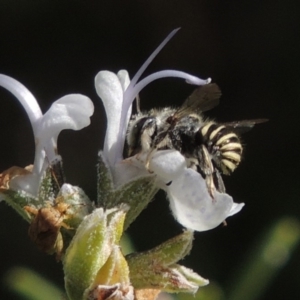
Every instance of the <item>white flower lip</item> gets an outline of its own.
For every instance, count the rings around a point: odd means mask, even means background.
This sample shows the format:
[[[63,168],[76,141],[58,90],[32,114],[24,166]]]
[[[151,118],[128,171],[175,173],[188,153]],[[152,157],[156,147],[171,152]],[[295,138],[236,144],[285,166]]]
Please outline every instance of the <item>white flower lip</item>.
[[[184,156],[177,151],[172,149],[168,150],[161,150],[154,152],[150,159],[149,164],[149,171],[154,172],[158,177],[161,180],[165,183],[169,183],[173,180],[180,176],[186,167],[186,162]]]
[[[12,93],[20,102],[26,111],[31,123],[35,138],[35,142],[36,146],[34,164],[32,174],[14,178],[13,186],[18,186],[21,190],[25,190],[31,194],[36,195],[43,171],[46,165],[56,158],[56,150],[57,138],[60,132],[64,129],[80,130],[90,124],[90,118],[94,110],[93,104],[88,97],[78,94],[73,94],[65,96],[54,102],[48,111],[43,115],[35,98],[26,87],[16,80],[6,75],[0,74],[0,85]],[[45,158],[47,155],[47,161]]]
[[[185,159],[178,151],[170,149],[171,150],[160,150],[155,152],[148,157],[149,152],[144,153],[133,156],[126,159],[120,162],[115,164],[114,168],[112,169],[115,182],[115,185],[118,186],[142,176],[155,175],[157,180],[156,181],[157,187],[166,190],[166,185],[172,182],[172,180],[180,176],[186,167]],[[145,168],[148,158],[149,160],[149,169]]]
[[[232,198],[228,194],[216,192],[213,200],[207,189],[206,182],[198,172],[186,167],[185,157],[175,150],[158,150],[150,159],[149,168],[148,172],[153,172],[157,178],[157,186],[166,191],[169,199],[172,212],[176,220],[182,225],[188,229],[196,231],[206,231],[214,228],[221,224],[227,218],[239,212],[245,203],[234,203]],[[148,153],[135,156],[127,159],[126,169],[127,180],[130,178],[138,177],[138,169],[140,169],[139,175],[145,175],[145,164],[147,159]],[[118,172],[122,173],[121,168]]]
[[[78,94],[71,94],[63,97],[54,102],[49,109],[35,124],[35,132],[36,152],[33,172],[40,174],[43,170],[45,152],[47,156],[47,160],[50,161],[54,160],[56,155],[57,139],[60,132],[65,129],[79,130],[90,125],[90,118],[95,110],[92,102],[88,97]]]
[[[57,139],[58,135],[62,130],[66,129],[79,130],[86,127],[90,124],[90,117],[92,116],[94,109],[93,103],[91,101],[88,97],[78,94],[72,94],[63,97],[53,103],[50,108],[43,116],[39,121],[36,131],[37,131],[36,138],[47,141],[52,138]]]
[[[215,228],[223,222],[226,218],[239,212],[244,205],[243,203],[239,204],[233,202],[233,199],[228,194],[216,192],[214,201],[211,197],[208,192],[205,181],[199,173],[191,169],[185,169],[181,176],[175,179],[170,186],[168,186],[167,191],[170,202],[171,209],[175,218],[186,228],[197,231],[204,231]]]

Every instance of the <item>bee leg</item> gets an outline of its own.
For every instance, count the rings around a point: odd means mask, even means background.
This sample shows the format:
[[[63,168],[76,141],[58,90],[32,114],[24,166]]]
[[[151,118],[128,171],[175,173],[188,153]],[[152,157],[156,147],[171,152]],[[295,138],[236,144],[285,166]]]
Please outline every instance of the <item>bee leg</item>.
[[[150,168],[150,161],[155,153],[160,149],[161,149],[161,145],[166,137],[168,132],[166,131],[161,133],[156,136],[154,141],[153,142],[153,146],[147,151],[149,151],[147,155],[145,163],[145,167],[149,173],[153,173],[152,169],[151,171]]]
[[[214,195],[216,190],[214,182],[213,173],[214,175],[214,167],[211,160],[210,155],[207,149],[204,145],[202,145],[201,150],[199,157],[200,157],[201,167],[204,173],[207,187],[209,193],[213,201],[215,201]]]
[[[151,149],[148,154],[146,158],[145,165],[145,167],[149,173],[153,173],[152,169],[151,171],[150,168],[150,161],[155,153],[157,152],[157,148],[153,148],[155,149]]]
[[[213,201],[215,201],[215,197],[214,197],[216,190],[213,180],[213,178],[211,174],[210,174],[208,175],[207,175],[206,179],[206,183],[208,191]]]

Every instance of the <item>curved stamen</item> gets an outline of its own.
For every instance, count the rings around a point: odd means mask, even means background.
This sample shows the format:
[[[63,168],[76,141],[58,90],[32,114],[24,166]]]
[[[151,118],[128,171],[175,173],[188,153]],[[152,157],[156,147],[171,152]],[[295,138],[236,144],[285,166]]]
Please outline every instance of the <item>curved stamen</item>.
[[[178,29],[174,29],[163,41],[155,50],[150,56],[144,63],[132,79],[128,88],[129,89],[136,84],[142,74],[152,61],[162,49],[170,40],[180,29],[181,28],[176,28]]]
[[[211,78],[205,79],[205,80],[181,71],[173,70],[164,70],[162,71],[156,72],[148,76],[143,79],[132,88],[131,90],[127,89],[124,96],[129,99],[133,99],[130,101],[132,102],[143,88],[153,81],[154,81],[161,78],[170,77],[176,77],[185,79],[187,83],[199,86],[204,85],[205,85],[211,82]]]

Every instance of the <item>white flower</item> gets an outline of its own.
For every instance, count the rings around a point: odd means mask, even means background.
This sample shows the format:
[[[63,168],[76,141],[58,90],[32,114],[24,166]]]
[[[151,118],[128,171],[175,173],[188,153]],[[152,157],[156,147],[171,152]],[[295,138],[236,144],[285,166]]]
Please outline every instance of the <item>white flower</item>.
[[[203,85],[209,83],[210,79],[204,80],[180,71],[170,70],[161,71],[150,75],[138,82],[140,77],[146,68],[158,53],[173,36],[179,30],[174,30],[159,46],[152,54],[129,83],[129,77],[127,71],[121,70],[117,74],[107,71],[102,71],[98,73],[95,79],[96,90],[104,105],[107,117],[107,128],[103,153],[112,171],[114,177],[115,185],[120,185],[130,181],[135,177],[142,176],[149,173],[145,167],[145,163],[147,154],[135,156],[123,161],[122,154],[126,136],[126,132],[131,112],[131,104],[142,88],[154,80],[165,77],[177,77],[184,78],[189,83],[197,85]],[[216,192],[214,201],[213,202],[207,190],[206,183],[200,174],[186,167],[185,159],[178,151],[172,150],[160,150],[153,154],[149,164],[149,168],[157,177],[157,183],[158,187],[163,188],[167,193],[170,201],[170,205],[175,218],[185,227],[197,231],[202,231],[211,229],[219,225],[228,217],[240,211],[244,204],[236,204],[229,195]]]
[[[31,174],[16,177],[11,181],[10,186],[12,189],[25,191],[36,197],[41,179],[46,166],[57,158],[57,139],[60,132],[64,129],[80,130],[90,124],[90,118],[94,110],[93,104],[89,98],[80,94],[72,94],[65,96],[54,102],[48,111],[43,115],[39,106],[35,98],[28,89],[16,80],[6,75],[0,74],[0,85],[12,93],[20,102],[24,108],[30,120],[35,138],[35,156],[33,169]]]

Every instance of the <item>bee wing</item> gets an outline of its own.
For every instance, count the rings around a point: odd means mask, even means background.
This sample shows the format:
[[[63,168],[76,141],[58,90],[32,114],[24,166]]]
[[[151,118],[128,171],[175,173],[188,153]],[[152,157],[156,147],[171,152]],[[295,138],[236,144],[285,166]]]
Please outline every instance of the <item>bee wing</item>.
[[[224,183],[222,178],[221,173],[218,169],[216,167],[214,175],[214,180],[217,190],[221,193],[225,193],[226,191]]]
[[[221,95],[221,91],[218,85],[214,83],[212,83],[196,88],[193,92],[186,100],[183,105],[189,107],[193,107],[193,109],[199,109],[203,112],[211,109],[218,105]]]
[[[196,88],[193,92],[185,101],[181,107],[175,112],[175,117],[179,118],[188,114],[192,112],[200,111],[202,112],[207,111],[213,108],[219,104],[219,100],[221,96],[221,91],[217,84],[213,83]]]
[[[255,119],[251,120],[244,120],[231,122],[223,123],[222,124],[228,127],[231,127],[235,131],[242,134],[243,133],[247,132],[253,128],[256,124],[264,123],[268,121],[268,119]]]

